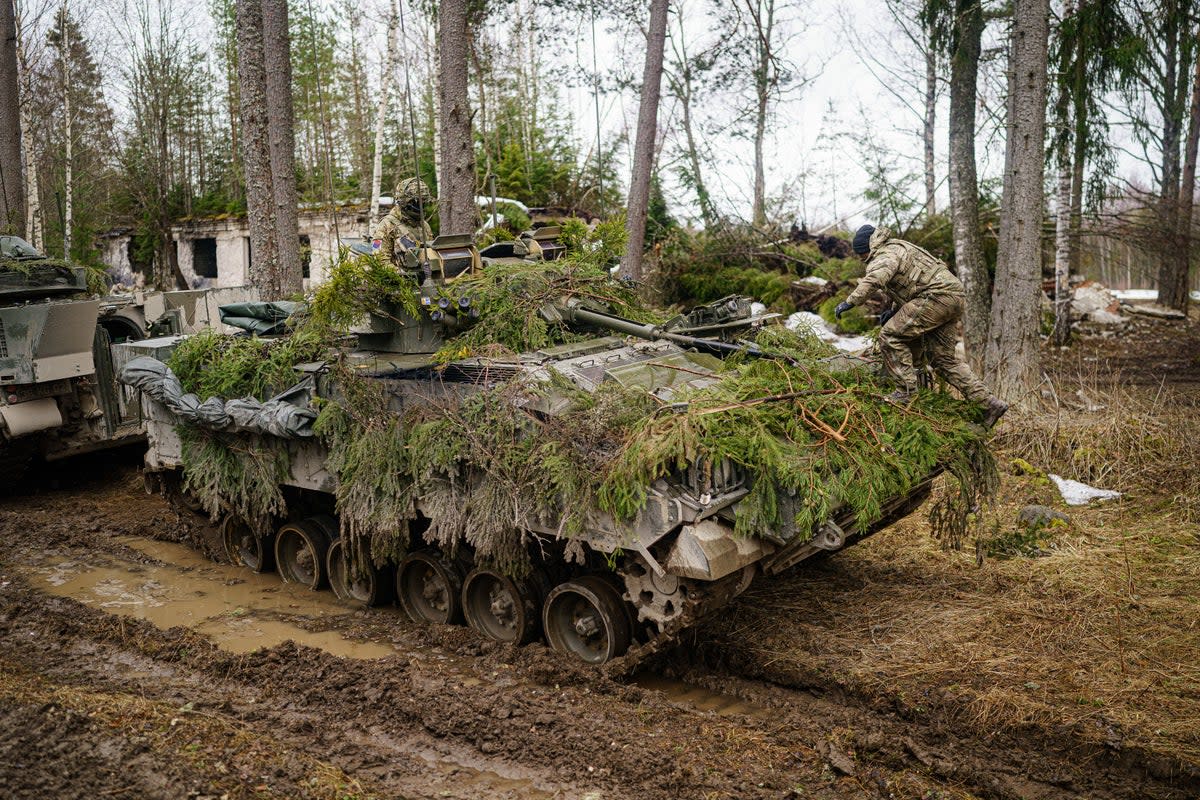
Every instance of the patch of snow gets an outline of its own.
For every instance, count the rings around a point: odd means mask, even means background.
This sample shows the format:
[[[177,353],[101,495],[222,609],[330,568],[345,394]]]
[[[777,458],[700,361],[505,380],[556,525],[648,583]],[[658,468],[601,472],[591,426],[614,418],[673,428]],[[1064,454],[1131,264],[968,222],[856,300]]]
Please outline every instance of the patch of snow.
[[[1120,300],[1135,301],[1153,301],[1157,300],[1158,293],[1156,289],[1125,289],[1123,290],[1110,290],[1111,294]]]
[[[758,316],[766,313],[767,308],[765,304],[754,300],[751,304],[751,316]]]
[[[819,315],[809,311],[800,311],[790,315],[785,322],[785,326],[788,330],[801,331],[805,330],[823,341],[832,341],[839,336],[832,330],[827,322]]]
[[[1053,481],[1059,490],[1065,502],[1069,505],[1075,506],[1086,505],[1093,500],[1105,500],[1119,498],[1122,493],[1112,490],[1099,489],[1077,481],[1063,478],[1055,474],[1049,474],[1049,478]]]
[[[1126,289],[1124,290],[1110,290],[1113,295],[1119,299],[1129,301],[1155,301],[1159,298],[1157,289]],[[1200,301],[1200,290],[1190,292],[1190,296],[1192,300]]]
[[[863,336],[839,336],[830,342],[834,347],[840,350],[851,353],[858,353],[863,351],[871,346],[872,341],[869,337]]]
[[[815,285],[824,287],[828,281],[825,279],[814,275],[810,275],[799,279],[797,282],[807,284]]]
[[[844,336],[837,334],[823,318],[812,312],[803,311],[794,313],[787,318],[785,325],[787,329],[795,331],[807,331],[822,341],[832,344],[836,348],[845,352],[854,353],[860,352],[871,346],[872,342],[870,338],[863,336]]]

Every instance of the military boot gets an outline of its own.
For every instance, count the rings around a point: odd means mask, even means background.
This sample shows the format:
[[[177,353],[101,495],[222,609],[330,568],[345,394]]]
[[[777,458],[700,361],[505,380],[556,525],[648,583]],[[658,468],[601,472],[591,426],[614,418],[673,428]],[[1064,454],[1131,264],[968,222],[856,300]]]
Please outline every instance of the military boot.
[[[895,390],[885,398],[886,401],[899,406],[906,406],[912,399],[915,395],[916,391],[901,387]]]
[[[983,403],[985,414],[984,412],[983,423],[985,427],[989,428],[993,427],[1000,418],[1005,414],[1009,407],[1007,403],[995,396],[989,396]]]

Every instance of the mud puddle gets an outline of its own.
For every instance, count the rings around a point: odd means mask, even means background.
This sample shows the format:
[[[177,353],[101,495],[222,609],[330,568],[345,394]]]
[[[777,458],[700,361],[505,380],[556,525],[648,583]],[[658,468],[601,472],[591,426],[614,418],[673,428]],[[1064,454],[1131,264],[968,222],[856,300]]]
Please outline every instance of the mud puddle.
[[[671,703],[696,711],[711,712],[719,716],[733,716],[740,715],[763,719],[767,718],[769,713],[767,709],[747,702],[733,695],[713,691],[693,684],[652,673],[642,672],[633,676],[633,683],[641,688],[662,692]]]
[[[353,614],[329,592],[313,592],[301,586],[283,583],[276,575],[253,573],[243,568],[214,563],[184,545],[125,536],[116,541],[161,563],[150,565],[130,562],[108,555],[50,561],[28,570],[38,587],[51,594],[69,597],[109,613],[143,619],[159,627],[185,626],[204,634],[222,649],[243,654],[291,640],[338,656],[371,660],[392,655],[397,651],[389,643],[349,640],[335,630],[309,631],[287,617],[332,624]]]

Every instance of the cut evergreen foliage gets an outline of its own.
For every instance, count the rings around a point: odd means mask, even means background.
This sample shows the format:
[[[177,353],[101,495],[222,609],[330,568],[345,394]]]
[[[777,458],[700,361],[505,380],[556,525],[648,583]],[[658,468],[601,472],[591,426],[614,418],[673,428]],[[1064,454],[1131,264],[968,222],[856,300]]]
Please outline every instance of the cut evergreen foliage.
[[[223,434],[180,425],[178,429],[182,446],[181,458],[185,466],[184,488],[199,500],[204,510],[214,519],[229,514],[243,520],[256,531],[271,530],[273,519],[286,515],[286,505],[281,488],[290,468],[286,443],[271,438],[241,434]]]
[[[358,254],[342,248],[326,279],[310,297],[304,325],[320,336],[329,337],[345,331],[367,312],[386,313],[389,307],[398,307],[414,316],[420,313],[412,278],[397,270],[377,254]]]
[[[314,429],[329,449],[328,469],[338,477],[336,500],[344,534],[378,563],[396,559],[407,549],[418,500],[432,521],[424,536],[451,552],[463,544],[474,549],[476,559],[516,576],[528,570],[528,527],[548,528],[567,538],[584,530],[591,513],[609,514],[620,524],[637,516],[653,482],[699,465],[734,464],[746,478],[749,494],[737,506],[737,535],[806,537],[832,516],[866,526],[880,518],[885,503],[909,493],[938,468],[945,468],[955,489],[942,493],[931,515],[935,536],[956,545],[995,485],[996,472],[976,406],[941,393],[923,392],[905,409],[882,401],[888,387],[808,335],[769,327],[757,336],[760,348],[787,358],[727,359],[709,386],[681,391],[668,407],[644,390],[607,383],[589,395],[559,376],[542,383],[526,372],[509,381],[463,393],[430,391],[427,398],[407,397],[402,411],[390,410],[383,383],[362,377],[336,358],[330,378],[337,396],[325,399]],[[497,265],[451,285],[456,298],[467,295],[482,314],[477,325],[451,340],[440,355],[445,361],[498,347],[523,352],[582,337],[580,333],[546,323],[539,313],[545,304],[575,297],[627,316],[648,318],[631,285],[612,280],[606,268],[605,242],[582,229],[568,258],[553,263]],[[272,341],[204,334],[190,338],[171,361],[187,388],[224,396],[268,393],[290,384],[292,363],[317,359],[325,333],[367,309],[374,266],[360,261],[344,274],[359,287],[354,306],[324,305],[289,339]],[[184,449],[190,484],[210,509],[228,508],[250,520],[278,514],[283,502],[266,486],[287,471],[286,457],[258,443],[208,436]],[[550,416],[536,410],[548,394],[571,401],[566,411]]]
[[[327,345],[313,330],[303,330],[286,337],[268,339],[255,336],[227,335],[208,329],[183,339],[171,355],[168,364],[179,379],[185,391],[193,393],[203,399],[218,397],[225,399],[248,397],[264,400],[294,385],[297,381],[294,365],[322,359],[327,353]]]
[[[594,307],[609,309],[621,316],[647,321],[658,318],[640,303],[635,285],[613,280],[607,269],[586,259],[565,258],[548,264],[518,263],[496,264],[478,274],[458,280],[444,291],[453,299],[465,296],[471,298],[472,307],[478,310],[479,318],[471,328],[449,340],[438,354],[437,360],[444,362],[501,349],[511,352],[529,351],[586,338],[590,335],[571,330],[565,324],[548,322],[541,312],[546,306],[570,300],[582,300]]]

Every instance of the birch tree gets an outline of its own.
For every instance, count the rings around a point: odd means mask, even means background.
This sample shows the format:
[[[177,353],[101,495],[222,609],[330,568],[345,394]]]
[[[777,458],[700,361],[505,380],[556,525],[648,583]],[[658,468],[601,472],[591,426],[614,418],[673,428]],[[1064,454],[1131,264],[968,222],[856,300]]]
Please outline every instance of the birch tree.
[[[387,111],[396,65],[396,47],[399,34],[399,16],[397,4],[398,0],[392,0],[389,13],[383,70],[381,76],[375,120],[369,207],[368,208],[367,233],[371,231],[378,217],[382,184],[384,136],[387,117]]]
[[[1044,204],[1045,124],[1046,112],[1049,0],[1015,0],[1009,54],[1005,168],[998,255],[985,367],[996,395],[1011,402],[1023,399],[1038,383],[1040,362],[1041,232]]]

